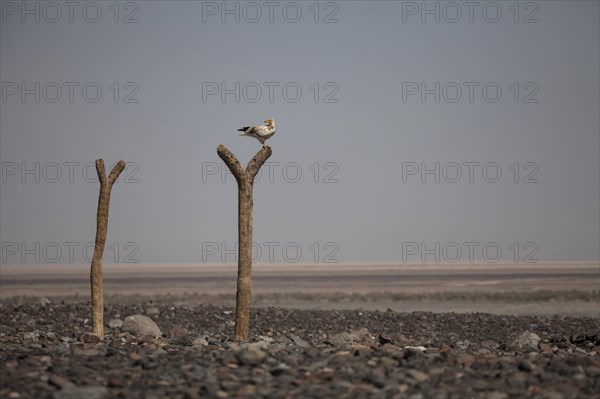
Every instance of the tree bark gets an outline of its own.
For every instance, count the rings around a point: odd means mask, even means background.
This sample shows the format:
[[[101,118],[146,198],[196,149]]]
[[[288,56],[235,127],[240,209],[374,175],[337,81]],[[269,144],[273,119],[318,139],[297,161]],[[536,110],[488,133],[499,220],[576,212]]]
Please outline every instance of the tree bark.
[[[107,235],[108,218],[110,195],[113,184],[124,169],[126,165],[125,161],[121,160],[114,166],[108,177],[106,175],[104,162],[101,158],[96,161],[96,168],[100,184],[100,188],[97,211],[97,223],[94,253],[91,265],[90,277],[92,310],[92,331],[101,338],[99,339],[104,339],[104,316],[102,261]]]
[[[236,157],[225,146],[221,145],[216,149],[218,154],[228,167],[236,179],[238,186],[238,270],[236,298],[236,313],[235,332],[236,340],[246,340],[249,332],[249,315],[251,299],[252,273],[252,245],[253,223],[253,186],[255,177],[262,166],[272,153],[271,148],[267,146],[262,148],[252,159],[244,170]]]

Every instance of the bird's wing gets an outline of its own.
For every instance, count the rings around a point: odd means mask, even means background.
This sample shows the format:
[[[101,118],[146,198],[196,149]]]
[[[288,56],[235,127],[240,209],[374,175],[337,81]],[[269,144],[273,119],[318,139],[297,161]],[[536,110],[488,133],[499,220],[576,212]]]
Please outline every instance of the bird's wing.
[[[269,134],[271,133],[270,129],[266,126],[256,126],[251,129],[251,131],[252,133],[260,136],[264,136]]]

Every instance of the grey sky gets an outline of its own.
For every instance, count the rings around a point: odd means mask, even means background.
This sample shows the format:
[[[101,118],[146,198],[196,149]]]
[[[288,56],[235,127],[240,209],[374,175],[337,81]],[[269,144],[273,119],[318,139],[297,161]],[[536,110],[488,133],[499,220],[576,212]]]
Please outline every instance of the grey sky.
[[[233,262],[236,258],[222,249],[233,249],[237,236],[237,189],[233,177],[220,175],[225,167],[216,154],[216,146],[224,143],[245,164],[261,146],[257,141],[237,136],[237,128],[273,117],[278,131],[269,142],[274,152],[255,187],[254,240],[262,253],[257,262],[269,262],[269,248],[274,248],[274,262],[289,261],[301,249],[300,262],[349,261],[422,261],[421,244],[432,251],[424,260],[469,260],[469,247],[477,259],[490,260],[499,247],[505,260],[596,260],[600,258],[599,1],[476,2],[471,11],[463,2],[426,2],[434,14],[422,13],[422,2],[365,1],[249,3],[224,2],[120,2],[117,16],[114,2],[76,3],[70,16],[64,2],[2,1],[0,64],[2,86],[0,152],[2,167],[0,202],[2,263],[34,263],[37,251],[41,262],[55,259],[54,242],[63,250],[57,262],[69,263],[68,248],[74,248],[75,262],[81,261],[82,248],[94,239],[98,183],[87,182],[82,172],[95,179],[95,169],[83,167],[101,156],[109,167],[121,158],[130,163],[112,192],[106,261],[175,262]],[[34,89],[39,81],[39,103],[22,89]],[[439,184],[435,172],[421,176],[422,168],[433,170],[439,162]],[[35,172],[22,176],[23,169],[33,169],[39,164],[39,184]],[[103,93],[94,103],[97,86]],[[54,102],[59,86],[63,97]],[[221,97],[222,84],[229,94]]]

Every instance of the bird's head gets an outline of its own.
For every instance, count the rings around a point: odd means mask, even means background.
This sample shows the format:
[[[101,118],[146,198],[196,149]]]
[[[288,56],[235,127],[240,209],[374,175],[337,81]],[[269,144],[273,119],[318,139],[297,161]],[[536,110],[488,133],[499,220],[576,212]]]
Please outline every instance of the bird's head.
[[[274,124],[274,120],[272,119],[268,119],[264,121],[267,125],[268,126],[272,126]]]

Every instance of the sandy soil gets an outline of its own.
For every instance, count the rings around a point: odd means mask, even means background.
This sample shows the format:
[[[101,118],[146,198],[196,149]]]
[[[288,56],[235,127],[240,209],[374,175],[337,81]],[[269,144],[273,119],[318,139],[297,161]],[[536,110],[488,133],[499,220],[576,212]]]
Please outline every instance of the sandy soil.
[[[407,311],[419,310],[441,312],[484,312],[500,314],[555,314],[600,317],[600,299],[592,300],[600,290],[600,262],[551,262],[534,264],[377,264],[255,265],[253,272],[253,292],[256,307],[272,305],[286,307],[331,309],[356,308]],[[183,301],[225,304],[232,303],[236,285],[236,266],[230,264],[104,264],[104,287],[107,300],[135,295],[158,299],[162,296],[178,296]],[[0,300],[18,296],[74,297],[81,299],[89,296],[89,265],[1,265],[0,270]],[[501,300],[486,297],[494,293],[517,293],[522,300],[513,301],[505,297]],[[537,291],[555,291],[556,299],[543,296],[536,300]],[[589,297],[566,296],[558,294],[571,291],[587,292]],[[465,293],[462,299],[452,295],[433,295],[437,293]],[[404,295],[399,299],[394,294]]]

